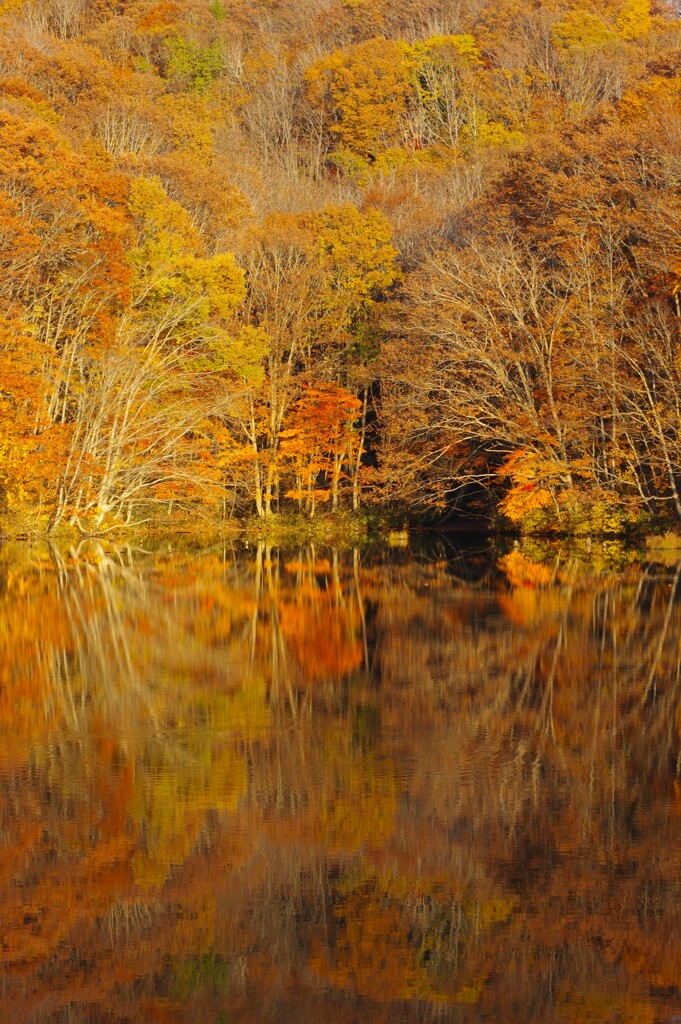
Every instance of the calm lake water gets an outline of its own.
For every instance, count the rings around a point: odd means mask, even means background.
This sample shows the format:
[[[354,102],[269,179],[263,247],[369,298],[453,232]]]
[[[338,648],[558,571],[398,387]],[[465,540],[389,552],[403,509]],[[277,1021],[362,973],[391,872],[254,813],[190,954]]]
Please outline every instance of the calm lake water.
[[[636,560],[621,572],[588,574],[559,556],[533,559],[517,551],[501,560],[488,549],[361,552],[216,548],[187,552],[179,542],[150,551],[83,545],[77,553],[17,545],[0,550],[0,1021],[36,1024],[226,1024],[230,1022],[455,1022],[651,1024],[681,1020],[681,567]]]

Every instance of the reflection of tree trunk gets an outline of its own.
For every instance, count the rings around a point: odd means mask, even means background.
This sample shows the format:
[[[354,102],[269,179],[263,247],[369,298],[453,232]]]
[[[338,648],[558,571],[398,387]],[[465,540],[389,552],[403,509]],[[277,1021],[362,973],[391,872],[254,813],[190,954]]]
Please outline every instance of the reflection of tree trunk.
[[[285,685],[288,696],[291,713],[294,721],[297,717],[298,707],[293,689],[285,642],[278,611],[278,588],[274,579],[273,570],[272,548],[270,544],[265,544],[265,576],[267,583],[268,600],[270,619],[270,656],[272,691],[274,697],[278,696],[280,684]]]
[[[353,548],[353,570],[355,589],[355,593],[361,622],[365,671],[369,673],[369,658],[366,622],[363,599],[360,582],[360,553],[358,548]]]
[[[340,570],[338,554],[338,550],[334,547],[332,550],[332,575],[334,587],[334,603],[337,613],[339,609],[342,609],[345,620],[349,627],[348,611],[340,576]],[[348,634],[351,632],[348,627]]]
[[[641,699],[641,705],[644,706],[651,692],[654,688],[658,669],[663,652],[666,639],[669,629],[670,622],[680,578],[681,578],[681,560],[677,566],[672,586],[670,592],[664,619],[662,627],[660,631],[658,643],[648,677],[645,689]]]
[[[157,734],[160,729],[151,679],[141,673],[130,645],[132,636],[127,606],[121,604],[121,578],[134,592],[138,601],[144,604],[147,594],[140,587],[140,577],[112,560],[101,546],[97,550],[97,570],[86,562],[79,562],[77,585],[66,570],[60,555],[56,562],[60,575],[61,600],[68,617],[71,633],[69,657],[64,651],[51,652],[45,675],[51,680],[54,696],[68,707],[74,728],[80,729],[91,710],[90,684],[95,680],[104,687],[104,703],[111,702],[115,710],[112,714],[121,715],[119,704],[126,705],[132,699],[143,706],[146,720]],[[79,690],[80,695],[77,701],[73,693]],[[108,708],[100,707],[102,714],[106,714]],[[74,559],[80,558],[79,552],[74,552]]]
[[[554,685],[559,662],[559,658],[564,644],[566,625],[564,617],[559,626],[550,670],[545,686],[545,693],[542,702],[538,725],[541,724],[543,738],[549,734],[555,743],[556,738],[553,717],[553,703]]]
[[[263,561],[263,554],[264,546],[263,542],[259,542],[257,547],[255,564],[254,583],[254,605],[251,620],[251,632],[250,641],[249,664],[251,671],[255,662],[257,641],[257,630],[259,615],[259,611],[262,587]]]

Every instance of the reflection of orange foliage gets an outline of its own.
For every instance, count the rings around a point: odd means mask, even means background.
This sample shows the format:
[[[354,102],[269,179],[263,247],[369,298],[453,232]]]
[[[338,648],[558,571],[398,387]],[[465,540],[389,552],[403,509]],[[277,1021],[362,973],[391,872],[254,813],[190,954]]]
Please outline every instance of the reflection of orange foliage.
[[[450,941],[443,923],[452,907],[452,896],[441,882],[432,885],[425,883],[426,892],[421,891],[424,879],[384,876],[365,880],[334,908],[331,937],[312,944],[309,964],[312,970],[336,986],[381,1003],[413,999],[426,999],[434,1003],[478,1003],[490,973],[489,964],[482,962],[475,966],[474,957],[461,974],[453,968]],[[457,912],[461,920],[475,919],[478,934],[507,920],[513,909],[514,900],[492,899],[469,905],[462,904]]]
[[[538,601],[536,591],[528,587],[519,587],[508,593],[500,594],[498,600],[500,608],[508,619],[515,624],[523,626],[533,624],[541,613],[541,605]]]
[[[62,721],[61,708],[52,707],[50,713],[46,713],[45,700],[49,659],[53,650],[61,651],[66,658],[71,648],[68,624],[57,596],[42,593],[38,575],[9,580],[7,598],[0,605],[0,764],[20,763],[29,756],[34,738],[44,741]]]
[[[326,558],[316,558],[312,564],[304,561],[296,560],[290,560],[285,563],[285,568],[287,572],[305,574],[311,571],[316,576],[329,576],[332,570],[330,561]]]
[[[325,943],[313,945],[310,961],[310,969],[342,989],[349,989],[364,997],[380,1002],[389,1002],[404,998],[415,952],[409,947],[408,933],[409,927],[396,901],[386,902],[382,892],[366,892],[362,890],[354,893],[337,908],[335,939],[332,949]]]
[[[552,582],[554,575],[554,569],[542,563],[534,562],[519,551],[513,551],[499,560],[498,566],[506,575],[510,584],[515,587],[546,587]]]
[[[584,990],[567,989],[561,993],[558,1003],[558,1021],[562,1024],[582,1024],[589,1021],[610,1022],[621,1024],[654,1024],[659,1018],[652,1000],[645,1000],[619,993],[605,993],[596,988]]]
[[[542,622],[552,621],[558,612],[565,604],[565,598],[562,591],[556,588],[547,591],[543,591],[528,585],[514,587],[512,591],[500,594],[498,598],[499,607],[510,621],[522,626],[528,626],[537,625]]]
[[[95,779],[94,794],[101,805],[107,819],[108,830],[124,829],[127,821],[127,815],[134,788],[134,762],[125,753],[119,741],[115,738],[113,723],[104,722],[101,727],[110,730],[96,739],[94,744],[96,763],[104,769]]]
[[[13,886],[3,892],[3,926],[4,958],[6,962],[17,963],[44,956],[66,939],[78,921],[106,913],[115,894],[129,885],[129,874],[125,866],[134,844],[132,836],[122,835],[99,843],[95,850],[79,858],[51,865],[47,872],[37,857],[32,867],[38,878],[28,891],[22,886]],[[72,836],[72,845],[76,847],[78,837]]]
[[[285,604],[279,609],[282,632],[288,642],[297,661],[304,667],[306,675],[312,680],[336,679],[348,674],[361,664],[363,655],[362,645],[354,630],[349,614],[340,610],[330,601],[325,600],[312,609],[309,605]]]

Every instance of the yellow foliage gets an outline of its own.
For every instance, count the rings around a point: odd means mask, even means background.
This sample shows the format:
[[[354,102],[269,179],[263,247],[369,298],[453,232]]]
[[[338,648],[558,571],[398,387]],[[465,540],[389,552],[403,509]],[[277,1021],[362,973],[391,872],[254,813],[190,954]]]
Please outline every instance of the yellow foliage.
[[[525,136],[522,131],[508,129],[501,122],[490,120],[484,113],[474,124],[464,126],[461,133],[462,142],[469,140],[480,146],[492,149],[497,147],[502,148],[518,147],[523,145],[525,141]]]
[[[372,155],[377,148],[384,148],[397,138],[400,117],[406,110],[411,87],[411,65],[409,48],[403,43],[378,37],[333,53],[314,64],[306,73],[308,95],[312,103],[323,111],[330,132],[342,147],[364,156]]]
[[[356,301],[365,300],[378,291],[385,290],[399,280],[400,274],[397,262],[398,252],[391,242],[391,228],[386,219],[377,210],[369,210],[364,214],[350,204],[339,207],[328,207],[311,218],[311,227],[316,237],[316,247],[330,280],[331,289],[345,298],[354,297]]]
[[[647,35],[652,27],[652,18],[650,0],[625,0],[616,22],[617,29],[622,37],[626,40],[634,40],[639,39]]]
[[[191,323],[211,317],[226,318],[245,295],[244,277],[231,254],[218,254],[208,257],[201,255],[201,240],[187,211],[177,202],[169,198],[158,178],[138,178],[132,184],[128,206],[138,225],[138,245],[129,252],[129,261],[135,273],[133,281],[133,300],[135,304],[145,306],[181,301],[191,308]]]
[[[450,64],[460,58],[473,65],[482,65],[482,54],[473,35],[467,32],[467,34],[433,35],[423,42],[415,43],[411,49],[411,54],[418,70],[426,60],[434,61],[443,65]]]
[[[164,258],[176,258],[200,248],[200,236],[192,224],[188,213],[179,203],[169,198],[159,178],[141,178],[134,179],[131,186],[128,206],[131,213],[138,221],[138,239],[150,252],[156,252]]]
[[[42,374],[49,364],[43,348],[28,328],[20,323],[5,324],[0,317],[0,448],[0,515],[7,510],[16,510],[27,504],[49,511],[54,498],[54,482],[64,465],[73,431],[73,424],[50,423],[47,405],[47,382]]]
[[[575,10],[568,13],[562,21],[555,23],[551,31],[554,43],[558,48],[566,51],[577,50],[595,50],[615,41],[617,37],[615,31],[596,15],[584,10]]]
[[[213,148],[213,127],[209,105],[205,96],[192,94],[178,96],[174,95],[161,98],[161,105],[171,124],[172,139],[175,145],[186,157],[205,165],[209,163]]]
[[[620,102],[620,111],[623,121],[634,122],[653,112],[658,116],[674,118],[679,117],[679,106],[681,102],[681,78],[677,76],[672,78],[657,76],[651,78],[626,91]]]
[[[622,494],[596,486],[593,480],[593,471],[584,458],[566,461],[522,449],[512,454],[505,462],[499,476],[510,476],[513,485],[499,505],[500,511],[528,531],[562,529],[578,535],[587,533],[610,534],[621,533],[626,524],[634,523],[640,513],[641,502],[636,496]]]
[[[324,114],[328,130],[338,143],[336,162],[360,182],[368,172],[362,164],[353,165],[351,157],[374,161],[382,151],[392,148],[397,153],[404,120],[410,109],[419,104],[437,117],[447,91],[460,72],[482,67],[482,54],[472,34],[435,35],[424,41],[409,45],[403,42],[376,38],[336,52],[316,63],[307,73],[308,96]]]

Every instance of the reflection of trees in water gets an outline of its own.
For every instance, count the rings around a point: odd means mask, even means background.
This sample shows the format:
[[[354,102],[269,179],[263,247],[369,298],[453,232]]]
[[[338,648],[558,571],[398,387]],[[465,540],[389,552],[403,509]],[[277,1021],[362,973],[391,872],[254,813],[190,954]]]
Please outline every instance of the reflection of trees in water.
[[[310,548],[284,553],[262,545],[245,557],[234,550],[145,556],[90,546],[75,560],[55,555],[32,568],[6,558],[0,624],[1,804],[0,922],[16,1021],[35,1011],[37,990],[46,1001],[41,1021],[59,1020],[57,1007],[99,1005],[103,999],[133,1019],[209,1020],[227,1008],[245,1020],[279,1012],[291,1019],[353,1019],[358,1001],[376,1020],[493,1019],[502,1004],[508,1020],[648,1020],[674,1005],[681,953],[678,845],[681,817],[678,783],[681,607],[678,571],[554,587],[471,583],[438,554],[418,561]],[[36,989],[17,981],[28,970]]]
[[[544,1013],[548,1001],[563,1000],[561,1014],[600,1012],[603,1019],[649,1019],[645,969],[674,981],[675,971],[658,951],[669,928],[676,934],[677,881],[676,824],[668,820],[677,752],[678,609],[675,582],[650,579],[539,591],[530,588],[482,592],[453,581],[445,568],[368,564],[362,570],[361,585],[370,669],[342,686],[305,691],[310,727],[276,737],[276,755],[254,763],[259,807],[268,807],[290,842],[316,839],[324,800],[319,780],[332,760],[325,728],[329,714],[356,720],[374,708],[373,757],[388,758],[397,788],[391,834],[373,849],[364,806],[354,807],[358,857],[346,843],[338,881],[331,885],[328,929],[313,947],[311,963],[319,977],[371,999],[418,997],[491,1007],[501,992],[522,1021]],[[641,890],[656,894],[656,937],[640,929]],[[379,934],[387,938],[375,963],[368,954]],[[659,856],[660,813],[668,854]],[[615,951],[605,959],[594,951],[603,946]],[[420,913],[406,894],[420,894]],[[371,791],[369,760],[362,767]],[[638,871],[630,868],[645,849]],[[348,740],[348,760],[357,753]]]
[[[492,772],[496,792],[532,795],[525,782],[537,789],[551,771],[551,784],[587,772],[592,800],[594,759],[606,769],[607,787],[630,790],[634,782],[666,770],[679,748],[676,719],[679,691],[679,613],[678,572],[670,582],[641,581],[591,588],[553,589],[538,595],[536,590],[470,594],[464,587],[453,587],[443,593],[432,586],[425,594],[407,586],[392,589],[382,602],[377,625],[377,655],[384,694],[382,713],[385,721],[392,712],[396,723],[407,711],[422,723],[448,724],[441,744],[450,750],[451,769],[479,784]],[[506,783],[503,772],[515,772]]]
[[[542,971],[536,951],[565,948],[552,979],[553,988],[573,984],[578,962],[601,946],[610,950],[591,983],[592,992],[616,983],[604,966],[618,964],[617,991],[626,994],[628,968],[639,996],[648,992],[642,976],[647,969],[671,988],[678,984],[678,959],[661,954],[669,934],[678,935],[678,819],[674,794],[678,769],[679,647],[678,571],[673,578],[548,591],[537,601],[537,592],[520,590],[475,598],[453,592],[424,602],[418,594],[402,592],[381,610],[379,653],[384,694],[382,717],[404,722],[406,706],[412,719],[426,727],[429,740],[418,745],[407,810],[423,824],[423,809],[443,842],[420,852],[424,873],[456,877],[455,850],[486,866],[487,878],[523,898],[525,914],[511,918],[507,943],[489,949],[497,999],[510,969],[517,987],[519,968],[504,958],[511,952],[523,960],[527,991],[538,990]],[[616,999],[601,1019],[649,1019],[630,1015]],[[655,891],[656,919],[646,917],[645,935],[639,915]],[[534,1019],[528,1009],[518,1019]],[[524,932],[532,922],[530,941]]]

